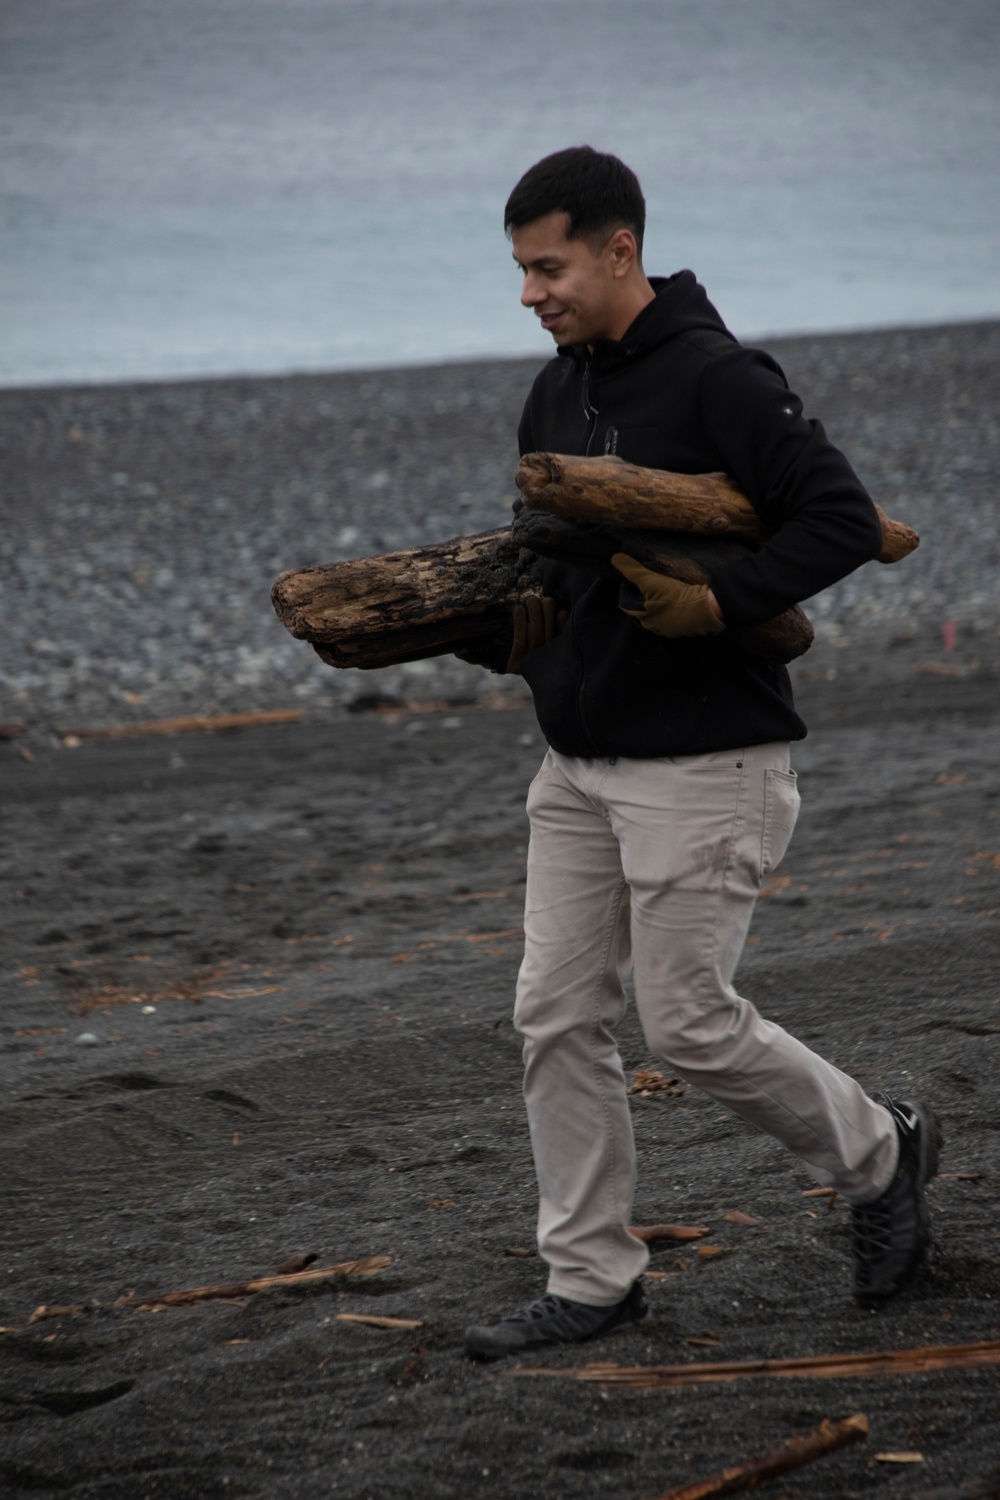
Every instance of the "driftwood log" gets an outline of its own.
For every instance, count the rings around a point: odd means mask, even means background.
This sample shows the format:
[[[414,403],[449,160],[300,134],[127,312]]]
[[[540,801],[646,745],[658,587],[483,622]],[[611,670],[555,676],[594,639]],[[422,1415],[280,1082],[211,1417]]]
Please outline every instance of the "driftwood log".
[[[336,667],[373,668],[450,653],[462,647],[499,647],[509,633],[510,607],[526,594],[540,592],[543,557],[559,559],[599,576],[618,579],[610,558],[621,550],[652,569],[687,583],[707,583],[714,568],[758,546],[765,534],[750,503],[725,475],[679,475],[632,466],[617,458],[573,458],[536,452],[523,458],[516,479],[526,500],[512,527],[375,557],[285,572],[274,583],[271,596],[278,616],[293,636],[310,642],[324,661]],[[790,661],[808,649],[814,634],[805,613],[797,606],[774,620],[753,628],[731,628],[726,637],[739,647],[779,661]],[[885,542],[882,560],[901,559],[918,544],[915,531],[880,514]]]
[[[752,504],[727,475],[720,473],[686,475],[640,467],[613,456],[587,458],[539,452],[523,456],[515,478],[527,505],[552,514],[624,528],[656,529],[738,539],[758,544],[767,534]],[[876,505],[883,533],[883,548],[877,560],[887,563],[900,561],[917,547],[920,537],[911,527],[891,519]]]
[[[277,616],[293,636],[309,642],[329,666],[370,669],[449,653],[466,645],[500,643],[508,633],[511,606],[527,594],[541,591],[543,558],[559,558],[595,575],[619,579],[609,559],[620,550],[658,571],[688,583],[705,582],[710,575],[705,563],[739,555],[745,548],[737,542],[658,532],[619,531],[524,509],[511,527],[391,554],[283,572],[272,587],[272,600]],[[743,648],[780,661],[789,661],[805,652],[813,640],[812,626],[798,606],[760,627],[732,629],[728,637]]]
[[[294,637],[309,641],[324,661],[335,667],[373,668],[445,654],[465,645],[502,639],[508,628],[511,606],[528,593],[540,593],[542,558],[520,548],[508,527],[428,546],[325,566],[315,566],[283,573],[272,587],[272,601],[279,618]]]

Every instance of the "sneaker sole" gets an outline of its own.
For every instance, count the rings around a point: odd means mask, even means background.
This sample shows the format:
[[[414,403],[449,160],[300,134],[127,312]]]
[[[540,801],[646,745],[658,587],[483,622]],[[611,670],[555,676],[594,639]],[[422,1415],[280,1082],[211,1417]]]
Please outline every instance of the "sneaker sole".
[[[635,1319],[628,1322],[615,1324],[612,1328],[600,1331],[580,1339],[567,1340],[540,1338],[523,1343],[514,1348],[498,1348],[486,1341],[477,1338],[472,1329],[467,1333],[464,1345],[467,1356],[480,1361],[491,1361],[516,1356],[543,1348],[564,1348],[573,1347],[611,1336],[633,1325]]]
[[[921,1181],[924,1186],[937,1175],[941,1150],[944,1143],[943,1134],[938,1116],[930,1109],[909,1106],[918,1115],[921,1125],[921,1144],[920,1163]]]
[[[918,1116],[920,1123],[920,1144],[919,1169],[921,1186],[925,1187],[937,1175],[943,1138],[940,1122],[935,1112],[925,1107],[907,1105]],[[920,1220],[923,1233],[923,1244],[910,1275],[914,1273],[927,1258],[933,1244],[931,1216],[925,1199],[921,1193],[920,1204]]]

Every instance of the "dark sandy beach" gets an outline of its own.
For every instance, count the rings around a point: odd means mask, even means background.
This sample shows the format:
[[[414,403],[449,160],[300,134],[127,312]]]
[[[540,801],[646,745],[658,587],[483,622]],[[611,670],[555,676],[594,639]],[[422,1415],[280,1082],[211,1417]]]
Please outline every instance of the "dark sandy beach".
[[[666,1392],[615,1391],[470,1364],[461,1351],[463,1327],[535,1296],[544,1280],[533,1250],[534,1185],[509,1008],[519,954],[527,784],[545,747],[515,682],[501,708],[463,700],[496,681],[456,665],[383,681],[391,712],[348,713],[349,688],[267,618],[266,585],[279,567],[500,523],[509,495],[513,421],[527,367],[485,366],[397,374],[0,395],[7,483],[3,543],[16,583],[2,720],[24,719],[27,734],[2,745],[0,1372],[0,1488],[10,1495],[518,1499],[651,1498],[853,1411],[868,1414],[870,1440],[760,1491],[776,1497],[965,1497],[1000,1493],[1000,1370],[825,1380],[760,1377]],[[878,1314],[852,1305],[846,1208],[813,1197],[798,1165],[694,1090],[632,1099],[642,1172],[634,1222],[706,1225],[705,1246],[657,1245],[647,1323],[591,1347],[530,1356],[524,1363],[569,1371],[593,1359],[644,1365],[867,1351],[1000,1338],[1000,1262],[995,1227],[1000,1155],[1000,782],[1000,664],[994,603],[997,326],[993,327],[789,341],[780,350],[884,506],[925,534],[909,578],[866,570],[812,610],[821,638],[794,674],[810,736],[794,753],[805,803],[791,851],[760,902],[738,982],[762,1010],[875,1089],[927,1097],[941,1111],[947,1144],[932,1198],[938,1248],[914,1288]],[[373,1255],[392,1257],[380,1273],[154,1312],[113,1305],[117,1298],[253,1277],[305,1252],[322,1266]],[[51,729],[189,711],[301,706],[300,725],[64,747]],[[376,489],[334,491],[331,425],[341,450],[368,410],[369,432],[396,413]],[[656,1066],[631,1016],[620,1034],[627,1069]],[[420,1320],[419,1328],[391,1329],[337,1320],[342,1313]],[[263,654],[242,684],[232,666],[241,640]],[[943,650],[942,618],[958,621],[956,648]],[[421,713],[411,700],[445,697],[449,706]],[[39,1304],[76,1310],[27,1322]],[[874,1460],[917,1451],[921,1463]]]

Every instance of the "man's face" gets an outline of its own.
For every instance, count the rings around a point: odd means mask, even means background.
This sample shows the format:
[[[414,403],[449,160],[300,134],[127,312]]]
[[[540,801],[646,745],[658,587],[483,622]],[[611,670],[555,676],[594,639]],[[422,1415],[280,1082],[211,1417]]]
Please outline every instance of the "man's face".
[[[524,276],[521,303],[532,310],[558,346],[584,343],[592,346],[598,339],[620,337],[621,280],[611,238],[597,253],[587,239],[568,239],[566,233],[570,217],[564,212],[554,212],[511,232],[513,255]]]

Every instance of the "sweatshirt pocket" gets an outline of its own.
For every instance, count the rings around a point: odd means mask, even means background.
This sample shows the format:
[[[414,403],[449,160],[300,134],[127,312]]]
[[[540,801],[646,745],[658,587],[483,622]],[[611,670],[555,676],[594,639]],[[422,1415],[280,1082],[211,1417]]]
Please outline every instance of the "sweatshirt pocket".
[[[797,786],[797,778],[794,771],[785,771],[771,768],[766,771],[764,814],[761,853],[761,877],[766,877],[779,865],[788,847],[797,819],[801,800]]]

